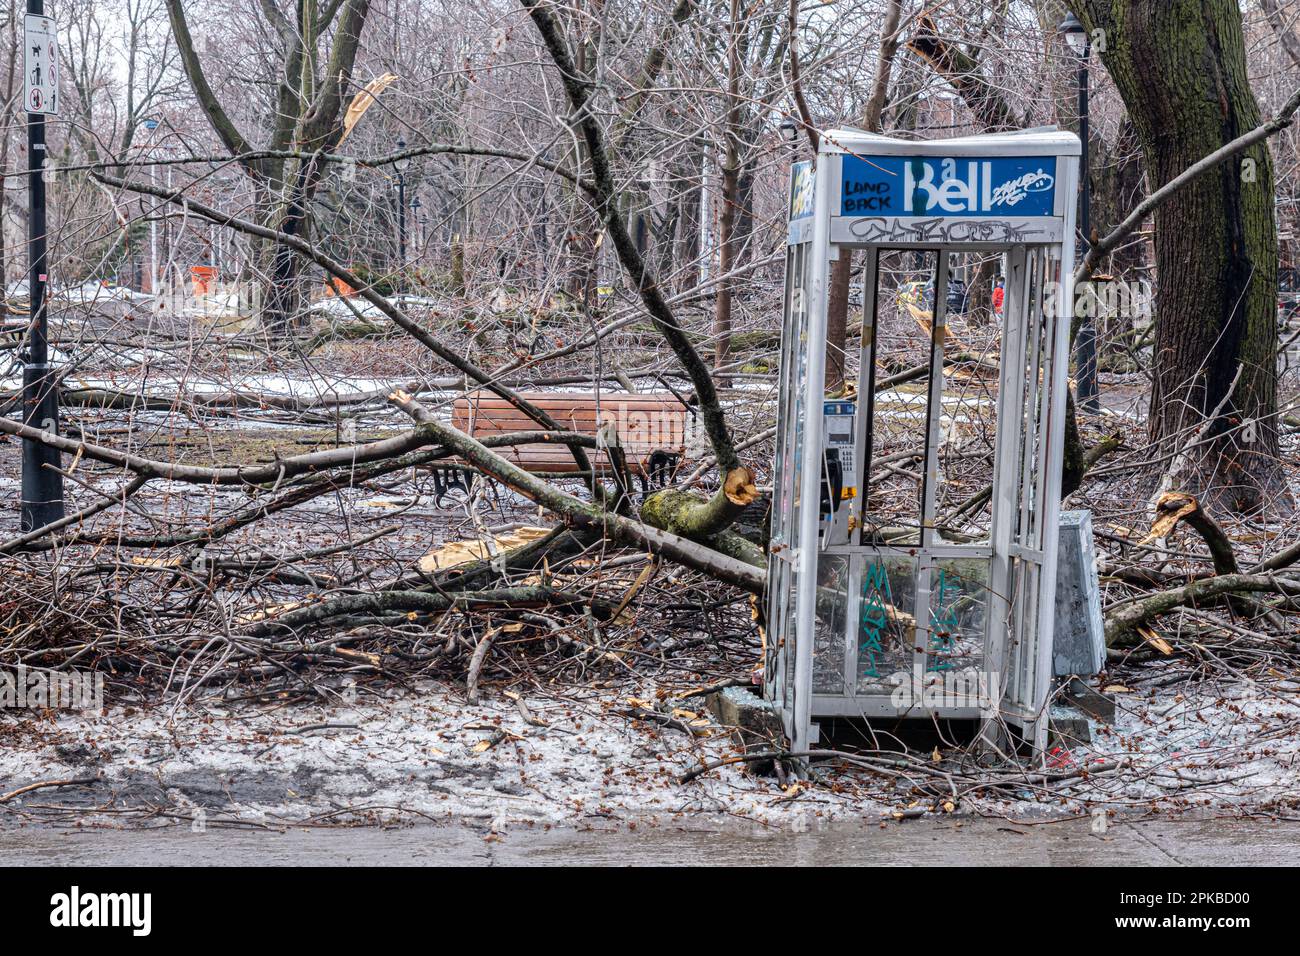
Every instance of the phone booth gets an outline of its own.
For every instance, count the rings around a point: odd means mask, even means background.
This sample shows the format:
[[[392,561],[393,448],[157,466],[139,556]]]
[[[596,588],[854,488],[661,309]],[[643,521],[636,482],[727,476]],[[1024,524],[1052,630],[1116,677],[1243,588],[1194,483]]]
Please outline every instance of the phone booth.
[[[769,580],[765,692],[778,710],[795,753],[817,744],[820,721],[835,718],[975,719],[989,741],[1020,740],[1041,753],[1046,744],[1066,388],[1079,139],[1051,128],[926,142],[905,141],[848,129],[824,132],[815,161],[794,164],[791,181]],[[845,354],[831,353],[844,385],[826,393],[828,293],[834,263],[850,256],[849,328],[862,321]],[[1002,309],[968,328],[984,336],[982,348],[965,342],[965,283],[955,274],[983,261],[981,276],[1000,273]]]

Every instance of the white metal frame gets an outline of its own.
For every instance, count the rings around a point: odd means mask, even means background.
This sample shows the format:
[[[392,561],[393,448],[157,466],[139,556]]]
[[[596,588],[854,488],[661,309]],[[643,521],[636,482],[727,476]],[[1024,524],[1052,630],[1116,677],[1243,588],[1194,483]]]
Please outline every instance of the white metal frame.
[[[974,705],[908,710],[910,715],[1017,722],[1040,752],[1046,743],[1046,703],[1050,676],[1060,472],[1063,450],[1069,328],[1079,143],[1072,134],[1049,130],[917,143],[834,129],[821,135],[811,213],[790,221],[777,470],[769,596],[768,692],[778,705],[794,752],[806,751],[815,740],[815,718],[838,716],[901,716],[887,695],[858,693],[856,630],[860,615],[861,577],[867,556],[917,559],[915,671],[924,671],[934,560],[957,557],[990,559],[984,667],[1004,680],[1000,712],[991,714]],[[882,249],[912,249],[938,252],[932,316],[936,338],[944,335],[948,253],[983,250],[1003,252],[1006,293],[989,542],[974,546],[941,543],[932,522],[938,484],[937,453],[943,372],[942,339],[932,350],[923,517],[918,547],[866,547],[860,539],[862,520],[844,541],[819,542],[826,318],[830,266],[843,251],[865,250],[863,353],[860,374],[855,461],[858,476],[865,476],[873,386],[875,306],[879,255]],[[841,162],[849,154],[867,157],[1053,158],[1055,165],[1053,215],[910,218],[840,216]],[[814,642],[819,562],[841,555],[849,567],[844,629],[844,682],[841,694],[814,694]],[[1044,281],[1056,281],[1054,304],[1043,301]],[[786,474],[785,461],[798,462],[798,475]],[[803,318],[791,315],[802,304]]]

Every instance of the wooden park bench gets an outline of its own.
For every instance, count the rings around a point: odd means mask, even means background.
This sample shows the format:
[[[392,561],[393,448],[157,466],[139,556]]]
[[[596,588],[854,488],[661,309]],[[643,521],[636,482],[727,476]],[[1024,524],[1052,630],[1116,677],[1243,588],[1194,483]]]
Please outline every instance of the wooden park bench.
[[[684,460],[688,431],[694,429],[694,410],[670,392],[643,393],[601,392],[599,406],[595,392],[520,392],[520,397],[546,412],[560,424],[583,435],[595,437],[601,425],[614,424],[629,472],[639,480],[644,495],[653,487],[664,487]],[[508,433],[543,430],[539,424],[506,400],[483,389],[454,400],[451,425],[477,439]],[[568,444],[549,442],[497,447],[495,452],[531,474],[549,478],[577,476],[579,469]],[[598,478],[613,475],[613,468],[605,449],[588,449],[586,454]],[[439,495],[451,487],[469,488],[447,467],[435,476],[435,487]],[[456,465],[462,476],[467,470],[464,465]]]

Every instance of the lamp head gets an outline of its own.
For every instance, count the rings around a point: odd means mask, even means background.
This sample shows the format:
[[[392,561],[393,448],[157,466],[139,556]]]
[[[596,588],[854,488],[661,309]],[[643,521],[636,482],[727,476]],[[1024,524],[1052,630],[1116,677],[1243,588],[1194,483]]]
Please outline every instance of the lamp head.
[[[1068,12],[1057,30],[1062,34],[1071,50],[1078,56],[1083,56],[1087,48],[1088,38],[1084,26],[1072,12]]]

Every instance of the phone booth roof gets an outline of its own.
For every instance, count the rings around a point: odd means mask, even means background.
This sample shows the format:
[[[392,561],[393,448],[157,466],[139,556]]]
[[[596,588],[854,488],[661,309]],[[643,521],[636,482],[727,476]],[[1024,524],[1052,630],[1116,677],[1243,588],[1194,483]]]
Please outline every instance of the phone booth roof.
[[[1049,128],[927,141],[904,140],[853,129],[830,129],[821,134],[817,163],[797,164],[791,196],[789,243],[794,244],[810,240],[815,217],[814,190],[825,190],[830,242],[838,244],[919,247],[953,246],[990,249],[1019,244],[1064,242],[1067,214],[1075,202],[1073,182],[1081,145],[1075,133]]]

